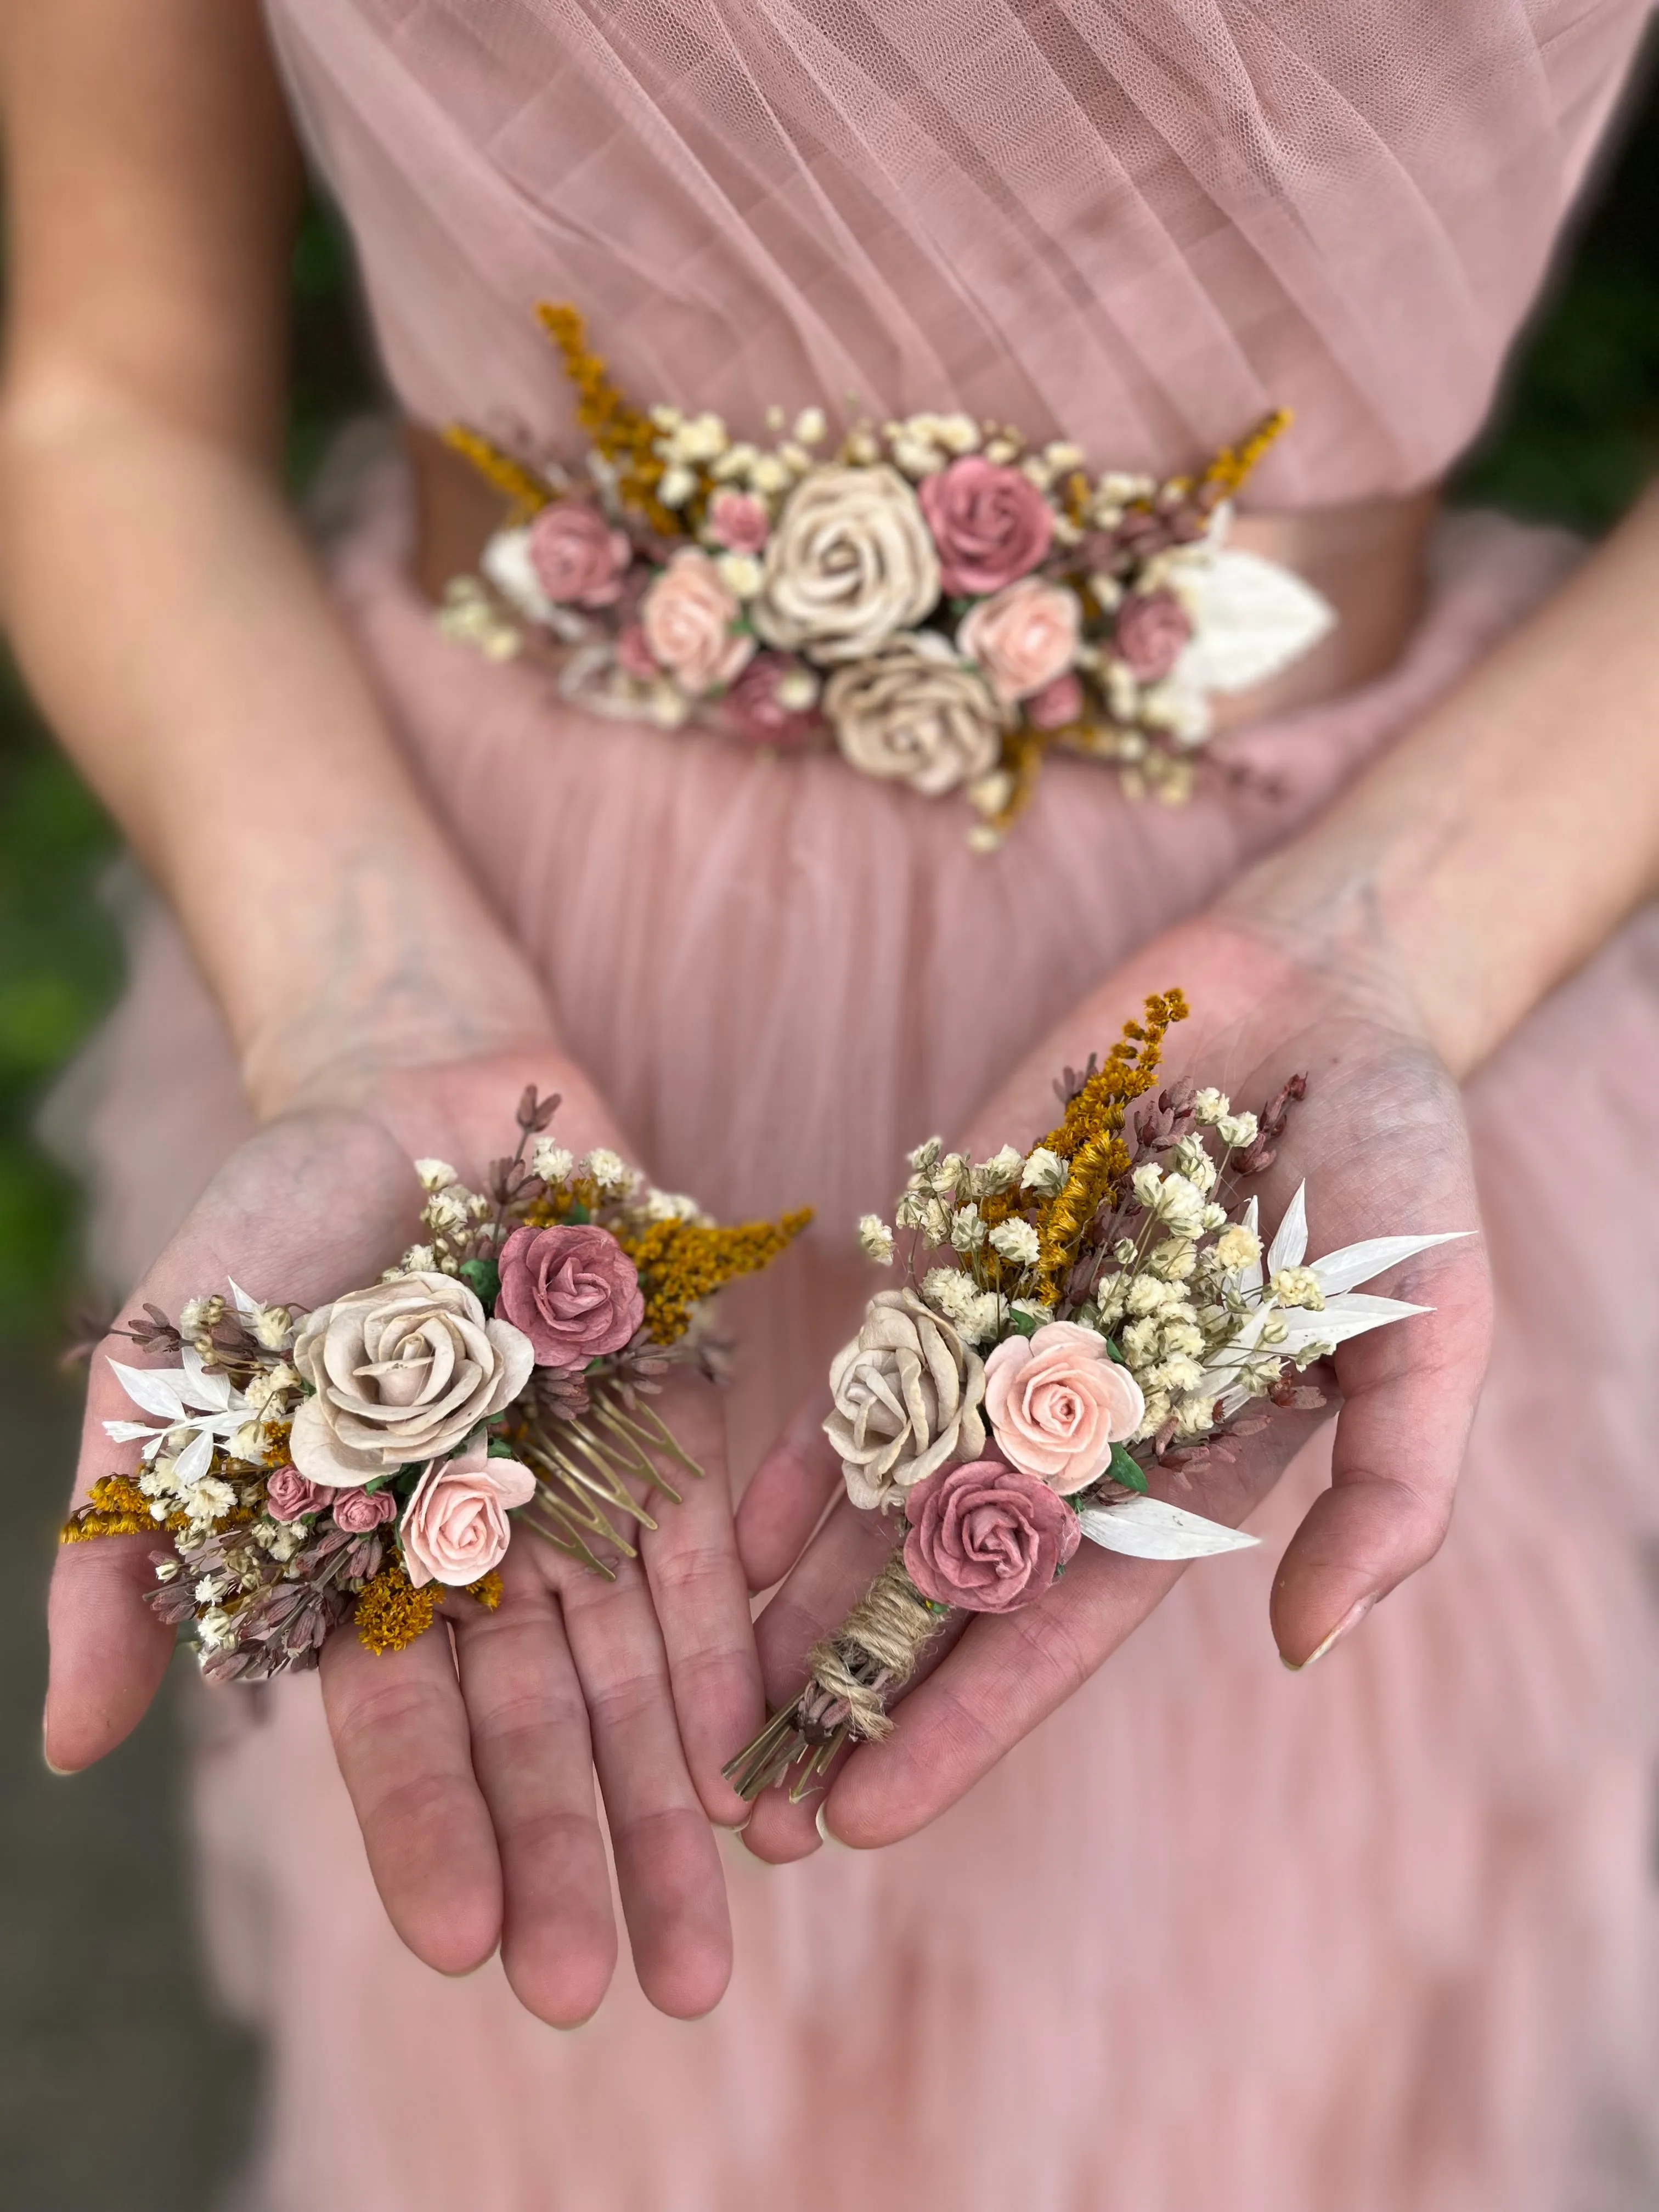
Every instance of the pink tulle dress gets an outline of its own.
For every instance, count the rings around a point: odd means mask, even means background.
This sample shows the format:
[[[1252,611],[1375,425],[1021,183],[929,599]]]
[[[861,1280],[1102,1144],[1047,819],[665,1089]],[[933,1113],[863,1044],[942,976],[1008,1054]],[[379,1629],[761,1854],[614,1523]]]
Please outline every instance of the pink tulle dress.
[[[1631,927],[1513,1038],[1469,1096],[1500,1291],[1498,1348],[1443,1555],[1307,1679],[1279,1669],[1264,1619],[1273,1559],[1321,1474],[1303,1467],[1261,1513],[1261,1552],[1188,1578],[1115,1662],[939,1825],[901,1848],[774,1869],[728,1850],[738,1963],[725,2003],[696,2026],[653,2014],[624,1970],[597,2019],[562,2036],[520,2009],[496,1966],[445,1983],[403,1951],[378,1906],[310,1677],[208,1699],[197,1795],[212,1944],[224,1987],[270,2040],[270,2098],[248,2206],[283,2212],[1629,2212],[1659,2203],[1653,1845],[1655,1468],[1659,1182],[1630,1143],[1659,1097],[1659,927]],[[562,378],[531,313],[544,296],[580,301],[624,386],[762,428],[765,410],[857,396],[876,415],[960,407],[1081,441],[1099,465],[1179,469],[1281,403],[1299,416],[1253,487],[1261,506],[1292,509],[1410,489],[1439,473],[1474,431],[1641,34],[1645,0],[270,0],[273,32],[301,125],[352,221],[386,364],[406,410],[576,447]],[[405,576],[410,523],[395,483],[370,500],[337,552],[340,596],[422,777],[544,976],[566,1033],[667,1184],[738,1217],[811,1200],[818,1242],[744,1311],[747,1357],[731,1413],[743,1465],[826,1360],[866,1286],[851,1263],[854,1217],[890,1200],[905,1146],[959,1126],[1010,1063],[1139,940],[1208,902],[1247,860],[1296,830],[1559,578],[1574,551],[1559,535],[1468,517],[1442,528],[1431,603],[1400,665],[1367,689],[1227,740],[1263,777],[1208,786],[1185,811],[1133,806],[1099,767],[1060,762],[1000,853],[970,854],[960,811],[858,778],[834,758],[761,758],[725,742],[585,720],[539,675],[445,642]],[[100,1050],[95,1131],[107,1174],[99,1227],[106,1265],[131,1282],[246,1121],[222,1031],[168,923],[141,925],[133,990]],[[1575,1382],[1571,1407],[1534,1351],[1545,1334]]]

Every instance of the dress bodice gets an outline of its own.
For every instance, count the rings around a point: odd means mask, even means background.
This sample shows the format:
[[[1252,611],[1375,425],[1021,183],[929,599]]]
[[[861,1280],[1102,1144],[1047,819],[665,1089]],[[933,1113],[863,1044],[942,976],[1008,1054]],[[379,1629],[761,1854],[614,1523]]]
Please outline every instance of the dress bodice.
[[[278,49],[306,133],[352,225],[389,376],[415,416],[518,428],[550,444],[572,441],[563,380],[531,313],[538,298],[575,301],[631,396],[720,410],[738,431],[758,429],[769,405],[857,404],[876,416],[959,408],[1082,442],[1097,465],[1179,469],[1283,403],[1300,418],[1257,479],[1261,501],[1291,507],[1405,490],[1437,475],[1474,433],[1630,64],[1650,0],[267,0]]]

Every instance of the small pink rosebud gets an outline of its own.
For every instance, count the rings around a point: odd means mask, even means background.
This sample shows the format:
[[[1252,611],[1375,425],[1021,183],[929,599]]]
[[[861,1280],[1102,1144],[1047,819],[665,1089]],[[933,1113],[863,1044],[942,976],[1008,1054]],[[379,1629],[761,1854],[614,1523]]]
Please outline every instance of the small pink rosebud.
[[[636,622],[626,626],[617,641],[616,654],[617,664],[625,674],[641,682],[652,682],[664,672],[652,653],[641,625]]]
[[[730,551],[755,554],[763,550],[770,532],[770,517],[763,502],[755,496],[727,488],[715,494],[710,503],[708,516],[708,534],[719,544]]]
[[[267,1480],[267,1504],[273,1518],[282,1522],[291,1522],[327,1507],[336,1494],[330,1486],[311,1481],[290,1464],[276,1469]]]
[[[1024,713],[1032,727],[1043,731],[1057,730],[1077,721],[1084,713],[1085,696],[1081,682],[1070,672],[1059,676],[1025,702]]]

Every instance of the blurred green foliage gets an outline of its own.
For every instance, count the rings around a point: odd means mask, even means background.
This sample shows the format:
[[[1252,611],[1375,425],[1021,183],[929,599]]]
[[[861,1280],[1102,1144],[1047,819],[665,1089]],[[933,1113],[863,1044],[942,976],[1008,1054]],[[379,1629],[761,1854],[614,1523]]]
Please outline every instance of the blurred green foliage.
[[[15,678],[0,671],[0,1331],[50,1335],[60,1327],[74,1279],[74,1190],[32,1141],[30,1126],[46,1085],[86,1035],[118,986],[118,954],[97,886],[116,845],[110,826],[43,732]],[[1456,477],[1453,495],[1592,532],[1607,526],[1659,465],[1659,73],[1648,70],[1648,94],[1617,137],[1617,154],[1516,362],[1492,427]],[[351,285],[349,250],[335,220],[314,207],[306,220],[294,258],[295,354],[289,466],[296,487],[308,481],[337,425],[376,394]]]

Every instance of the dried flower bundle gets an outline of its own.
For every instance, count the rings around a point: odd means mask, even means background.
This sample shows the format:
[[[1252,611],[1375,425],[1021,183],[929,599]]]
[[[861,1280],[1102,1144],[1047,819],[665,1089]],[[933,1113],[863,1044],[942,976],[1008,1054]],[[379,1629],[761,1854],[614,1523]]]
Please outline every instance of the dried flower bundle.
[[[597,1149],[579,1160],[547,1134],[559,1103],[531,1089],[520,1102],[516,1150],[492,1169],[486,1191],[469,1190],[444,1161],[419,1160],[424,1237],[379,1280],[312,1310],[257,1301],[238,1286],[189,1300],[175,1324],[152,1306],[123,1331],[139,1349],[177,1365],[109,1364],[144,1419],[106,1422],[112,1441],[143,1444],[138,1473],[103,1477],[63,1529],[64,1541],[137,1534],[165,1535],[150,1601],[166,1621],[192,1624],[204,1672],[213,1680],[257,1680],[315,1662],[325,1639],[349,1620],[374,1650],[399,1650],[428,1628],[447,1588],[494,1607],[514,1519],[606,1577],[654,1521],[647,1500],[680,1497],[662,1465],[701,1474],[651,1403],[672,1368],[690,1364],[715,1379],[721,1348],[712,1333],[712,1300],[724,1283],[766,1267],[805,1225],[810,1214],[723,1229],[688,1198],[659,1192],[613,1152]]]
[[[918,1149],[892,1224],[870,1215],[860,1225],[864,1251],[885,1267],[908,1244],[906,1285],[876,1293],[858,1334],[831,1363],[829,1434],[854,1505],[892,1518],[895,1547],[879,1577],[836,1632],[813,1648],[805,1688],[726,1771],[745,1799],[787,1781],[796,1799],[817,1785],[842,1747],[890,1733],[889,1704],[909,1680],[927,1643],[955,1613],[1006,1612],[1040,1601],[1085,1540],[1131,1556],[1173,1561],[1226,1552],[1256,1540],[1150,1493],[1149,1474],[1233,1456],[1228,1439],[1262,1427],[1273,1409],[1324,1403],[1305,1370],[1352,1336],[1427,1309],[1357,1291],[1355,1286],[1449,1236],[1389,1237],[1361,1243],[1308,1264],[1304,1186],[1298,1188],[1265,1251],[1249,1179],[1269,1166],[1306,1081],[1297,1076],[1259,1113],[1240,1111],[1216,1088],[1156,1086],[1165,1033],[1188,1012],[1181,993],[1152,997],[1104,1060],[1058,1083],[1062,1119],[1036,1146],[977,1160],[931,1140]]]
[[[1089,472],[1082,449],[1060,440],[1034,446],[1018,428],[953,413],[851,426],[834,447],[823,410],[809,407],[765,446],[735,437],[719,416],[660,404],[641,413],[615,388],[574,308],[548,305],[538,311],[578,393],[578,421],[592,441],[584,482],[538,457],[510,454],[473,429],[452,428],[449,441],[514,501],[510,521],[488,542],[477,576],[454,580],[440,620],[447,631],[500,659],[531,645],[554,656],[567,694],[599,712],[676,728],[692,723],[773,750],[835,746],[855,770],[935,796],[960,789],[978,815],[972,842],[993,849],[1028,799],[1050,745],[1116,764],[1131,792],[1184,799],[1212,724],[1212,696],[1257,685],[1307,650],[1334,619],[1325,600],[1287,569],[1226,544],[1233,495],[1290,417],[1280,410],[1192,477]]]

